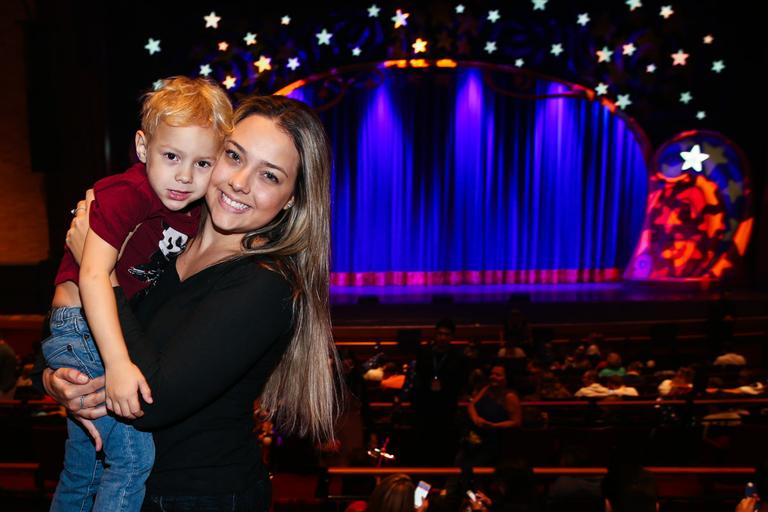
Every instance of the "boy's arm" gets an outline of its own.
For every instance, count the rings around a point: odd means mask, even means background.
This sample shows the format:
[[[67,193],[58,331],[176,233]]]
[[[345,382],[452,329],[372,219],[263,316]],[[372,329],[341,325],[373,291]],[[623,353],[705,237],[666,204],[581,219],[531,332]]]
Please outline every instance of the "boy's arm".
[[[107,406],[117,414],[129,418],[134,419],[141,411],[137,393],[141,392],[146,402],[151,403],[151,394],[146,381],[140,371],[130,360],[118,318],[116,302],[113,294],[110,276],[117,261],[118,251],[92,230],[86,236],[79,278],[80,293],[88,322],[105,366]]]

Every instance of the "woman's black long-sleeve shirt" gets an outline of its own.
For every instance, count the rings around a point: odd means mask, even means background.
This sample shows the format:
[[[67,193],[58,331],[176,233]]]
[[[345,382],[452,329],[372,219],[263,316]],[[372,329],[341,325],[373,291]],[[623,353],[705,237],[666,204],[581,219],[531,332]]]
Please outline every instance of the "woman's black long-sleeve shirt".
[[[137,428],[153,431],[157,458],[147,484],[148,492],[169,495],[202,495],[243,491],[264,475],[259,450],[251,433],[253,404],[287,347],[292,330],[291,287],[282,276],[262,266],[257,257],[247,257],[209,267],[181,282],[174,265],[170,266],[133,312],[119,288],[115,289],[122,328],[132,361],[141,369],[152,391],[153,404],[143,404],[144,415],[133,423]]]

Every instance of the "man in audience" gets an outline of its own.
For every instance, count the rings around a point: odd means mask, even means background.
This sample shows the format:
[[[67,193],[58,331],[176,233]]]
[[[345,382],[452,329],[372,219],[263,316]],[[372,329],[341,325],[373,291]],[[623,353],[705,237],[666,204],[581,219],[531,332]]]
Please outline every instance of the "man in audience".
[[[583,374],[582,379],[583,387],[576,392],[574,396],[587,398],[598,397],[604,397],[609,395],[609,389],[598,382],[597,372],[594,370],[588,370]]]
[[[640,361],[632,361],[627,367],[627,371],[623,378],[624,385],[635,388],[643,388],[645,383],[645,379],[642,375],[643,363]]]
[[[607,355],[605,367],[600,370],[598,376],[601,379],[605,379],[617,375],[620,377],[624,377],[626,371],[622,364],[621,356],[617,352],[612,352]]]

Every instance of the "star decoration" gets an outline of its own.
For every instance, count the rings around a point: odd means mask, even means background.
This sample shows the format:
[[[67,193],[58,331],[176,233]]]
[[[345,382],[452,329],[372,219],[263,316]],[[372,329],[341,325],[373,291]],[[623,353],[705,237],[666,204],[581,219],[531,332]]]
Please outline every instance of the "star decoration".
[[[533,6],[533,10],[545,10],[546,4],[548,0],[532,0]]]
[[[673,16],[674,12],[671,6],[672,5],[666,5],[662,7],[660,11],[660,16],[665,17],[663,18],[668,19],[672,14]]]
[[[378,17],[380,10],[380,9],[376,4],[372,4],[367,10],[368,14],[368,17]]]
[[[205,64],[200,66],[199,70],[199,74],[202,76],[209,76],[212,71],[212,70],[209,64]]]
[[[243,39],[244,39],[245,42],[247,46],[248,46],[256,44],[256,34],[255,34],[248,32]]]
[[[206,23],[205,28],[218,28],[218,23],[221,19],[221,17],[217,16],[215,12],[211,11],[210,15],[205,16],[204,19]]]
[[[559,56],[562,52],[563,54],[563,49],[562,44],[559,43],[551,45],[550,53],[556,56]]]
[[[642,4],[640,0],[626,0],[626,4],[630,9],[630,11],[633,11],[638,8],[642,7]]]
[[[520,58],[518,58],[514,61],[514,65],[517,67],[522,67],[524,64],[524,59]]]
[[[598,62],[610,62],[612,54],[612,51],[606,46],[605,45],[602,49],[597,51],[596,53],[598,57]]]
[[[702,120],[706,118],[706,112],[704,111],[698,111],[696,115],[696,117],[698,120]]]
[[[414,51],[414,53],[422,53],[426,52],[426,49],[428,42],[421,39],[422,38],[417,38],[417,39],[412,45],[412,47]]]
[[[315,34],[318,40],[318,44],[321,45],[330,45],[330,40],[333,35],[334,34],[330,33],[324,28],[320,33]]]
[[[497,50],[497,46],[495,41],[489,41],[487,42],[486,43],[485,48],[484,48],[487,53],[491,54]]]
[[[626,55],[631,56],[635,53],[636,49],[635,45],[633,43],[629,43],[622,46],[623,50],[623,55]]]
[[[159,46],[161,41],[150,38],[149,38],[147,44],[143,47],[150,53],[148,54],[152,55],[161,51],[160,46]]]
[[[356,57],[361,55],[361,49],[358,47],[356,47],[352,49],[352,55]]]
[[[595,93],[599,96],[607,94],[608,85],[604,83],[600,82],[595,88]]]
[[[632,103],[629,97],[629,94],[624,94],[622,95],[618,95],[618,98],[616,102],[616,105],[623,110]]]
[[[684,91],[680,96],[680,102],[687,104],[692,100],[692,96],[690,92],[691,91]]]
[[[656,70],[656,65],[654,64],[649,64],[646,68],[646,72],[649,73],[654,73]]]
[[[686,60],[689,56],[690,55],[686,53],[681,49],[677,52],[670,55],[673,59],[673,66],[676,65],[680,65],[685,66],[686,64]]]
[[[271,63],[271,59],[262,55],[261,55],[258,61],[253,64],[259,69],[259,74],[267,70],[271,70],[272,68]]]
[[[294,57],[288,59],[288,62],[287,67],[293,71],[295,71],[300,65],[299,59]]]
[[[679,154],[684,161],[681,170],[692,169],[697,172],[702,172],[702,162],[709,158],[709,154],[701,153],[700,147],[697,143],[690,151],[684,151]]]
[[[220,51],[226,51],[228,48],[228,43],[224,41],[220,42],[219,42],[217,46]]]
[[[500,19],[499,11],[497,10],[492,10],[488,12],[487,19],[493,23],[494,23]]]
[[[588,13],[581,13],[583,14],[579,14],[577,20],[577,24],[581,25],[582,27],[587,25],[589,23],[590,19]]]
[[[703,39],[703,43],[706,44],[712,44],[714,40],[714,38],[711,34],[707,34]]]
[[[286,15],[281,18],[281,25],[289,25],[291,21],[291,18],[287,15]]]
[[[159,79],[154,82],[153,83],[153,90],[155,90],[155,91],[163,87],[164,83],[165,82],[161,79]]]
[[[455,12],[458,14],[463,14],[465,10],[465,6],[462,4],[458,4],[455,8]]]
[[[404,13],[399,9],[397,9],[396,14],[391,19],[394,23],[394,28],[396,29],[407,25],[407,18],[411,15],[408,13]]]
[[[721,71],[725,68],[724,61],[722,60],[717,60],[719,61],[714,61],[711,70],[717,73],[723,72]]]
[[[234,87],[236,83],[236,78],[230,75],[227,75],[225,79],[222,83],[225,87],[226,89],[230,89]]]

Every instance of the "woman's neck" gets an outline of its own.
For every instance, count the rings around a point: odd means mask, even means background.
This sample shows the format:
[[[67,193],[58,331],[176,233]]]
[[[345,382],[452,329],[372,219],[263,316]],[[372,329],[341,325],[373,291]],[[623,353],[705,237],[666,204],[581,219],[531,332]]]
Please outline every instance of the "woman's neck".
[[[223,234],[212,229],[210,222],[206,222],[198,234],[190,243],[177,260],[177,271],[182,281],[204,269],[242,254],[242,234],[230,235]]]

